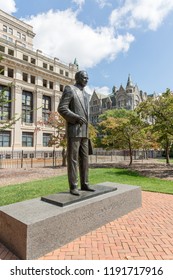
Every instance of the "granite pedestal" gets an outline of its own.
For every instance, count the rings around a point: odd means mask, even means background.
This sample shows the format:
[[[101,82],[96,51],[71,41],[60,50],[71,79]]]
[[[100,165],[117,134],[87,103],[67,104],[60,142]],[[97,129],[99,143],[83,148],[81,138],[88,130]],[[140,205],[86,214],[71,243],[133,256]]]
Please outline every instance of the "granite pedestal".
[[[85,192],[81,191],[81,197],[75,197],[68,193],[62,193],[17,203],[6,206],[0,207],[0,241],[5,245],[21,259],[35,259],[64,245],[72,241],[78,237],[98,228],[103,225],[116,219],[141,206],[141,189],[136,186],[129,186],[129,185],[106,182],[92,186],[95,190],[95,192]]]

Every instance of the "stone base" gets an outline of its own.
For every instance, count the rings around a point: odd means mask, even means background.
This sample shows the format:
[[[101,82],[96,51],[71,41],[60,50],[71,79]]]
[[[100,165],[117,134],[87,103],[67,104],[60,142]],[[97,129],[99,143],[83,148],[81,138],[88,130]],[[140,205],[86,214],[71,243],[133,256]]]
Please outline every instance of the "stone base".
[[[98,228],[103,225],[116,219],[141,206],[141,190],[139,187],[107,182],[92,186],[98,193],[100,189],[108,188],[113,190],[96,196],[90,192],[90,199],[80,200],[67,206],[62,207],[43,201],[40,199],[34,199],[9,205],[7,206],[0,207],[0,241],[19,257],[21,259],[35,259],[44,255],[72,241],[78,237]]]

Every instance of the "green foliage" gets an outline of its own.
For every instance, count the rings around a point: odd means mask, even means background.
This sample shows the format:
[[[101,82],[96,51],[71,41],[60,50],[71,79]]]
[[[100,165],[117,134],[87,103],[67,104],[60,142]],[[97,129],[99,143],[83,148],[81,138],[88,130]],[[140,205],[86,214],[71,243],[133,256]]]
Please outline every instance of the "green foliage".
[[[156,98],[149,98],[145,101],[143,102],[139,105],[137,110],[141,117],[146,120],[150,122],[151,130],[151,132],[157,134],[157,141],[160,145],[161,147],[165,149],[166,157],[166,161],[168,165],[169,163],[169,156],[170,148],[173,142],[173,95],[169,89],[167,89],[164,93]]]
[[[92,143],[93,143],[94,146],[96,146],[97,140],[97,132],[98,134],[97,130],[93,125],[89,124],[89,138],[90,138]]]
[[[145,124],[141,120],[141,119],[137,113],[133,111],[128,111],[124,109],[120,109],[118,110],[114,110],[106,112],[105,114],[101,116],[102,121],[99,125],[103,135],[102,142],[107,148],[128,149],[130,154],[130,164],[132,164],[132,151],[133,149],[137,149],[141,147],[142,140],[144,136],[144,129],[142,132],[142,128],[143,130]]]
[[[112,110],[107,110],[104,114],[100,115],[99,120],[100,122],[105,120],[109,118],[109,117],[118,118],[128,118],[131,114],[132,111],[131,111],[124,109],[114,109]]]

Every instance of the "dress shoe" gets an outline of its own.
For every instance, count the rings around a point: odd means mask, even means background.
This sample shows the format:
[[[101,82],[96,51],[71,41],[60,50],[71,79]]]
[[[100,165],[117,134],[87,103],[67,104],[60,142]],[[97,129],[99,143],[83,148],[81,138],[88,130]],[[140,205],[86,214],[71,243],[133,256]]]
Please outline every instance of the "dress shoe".
[[[84,186],[86,187],[81,187],[82,192],[83,191],[88,191],[92,192],[96,191],[88,186]]]
[[[70,193],[73,195],[80,196],[80,194],[78,190],[76,189],[70,189]]]

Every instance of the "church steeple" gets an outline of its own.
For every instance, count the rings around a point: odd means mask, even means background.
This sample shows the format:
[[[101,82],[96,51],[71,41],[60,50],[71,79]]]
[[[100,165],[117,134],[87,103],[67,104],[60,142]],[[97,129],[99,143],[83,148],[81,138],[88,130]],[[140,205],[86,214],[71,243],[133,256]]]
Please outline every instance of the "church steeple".
[[[129,87],[133,87],[133,81],[132,83],[131,75],[129,74],[127,82],[126,88]]]

